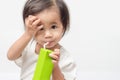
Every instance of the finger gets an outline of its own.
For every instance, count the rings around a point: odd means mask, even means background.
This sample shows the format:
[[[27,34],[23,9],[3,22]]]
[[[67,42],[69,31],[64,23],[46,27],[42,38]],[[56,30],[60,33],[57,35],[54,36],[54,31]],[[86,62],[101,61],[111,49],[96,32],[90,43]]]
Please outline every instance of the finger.
[[[55,49],[54,51],[56,52],[60,52],[60,49]]]
[[[37,29],[36,33],[43,28],[43,25],[41,25],[37,27]]]
[[[29,24],[31,25],[34,24],[32,23],[38,19],[38,18],[34,16],[30,15],[28,16]]]
[[[59,62],[55,60],[52,60],[53,64],[55,64]]]
[[[32,23],[32,25],[35,29],[42,24],[40,24],[40,19],[38,19],[36,20]]]
[[[60,56],[60,49],[55,49],[54,51],[55,53],[54,54],[58,56]]]
[[[54,60],[58,61],[59,60],[59,56],[58,56],[53,53],[49,54],[49,56]]]

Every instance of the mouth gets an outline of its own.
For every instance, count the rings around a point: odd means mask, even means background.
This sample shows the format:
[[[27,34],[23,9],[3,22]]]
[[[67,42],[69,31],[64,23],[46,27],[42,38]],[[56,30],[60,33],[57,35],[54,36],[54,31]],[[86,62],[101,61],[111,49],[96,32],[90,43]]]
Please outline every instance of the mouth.
[[[47,43],[46,47],[48,44],[48,46],[54,42],[52,41],[47,41],[43,43],[46,44]]]
[[[45,50],[46,46],[50,43],[48,42],[46,42],[46,44],[45,42],[43,46]]]

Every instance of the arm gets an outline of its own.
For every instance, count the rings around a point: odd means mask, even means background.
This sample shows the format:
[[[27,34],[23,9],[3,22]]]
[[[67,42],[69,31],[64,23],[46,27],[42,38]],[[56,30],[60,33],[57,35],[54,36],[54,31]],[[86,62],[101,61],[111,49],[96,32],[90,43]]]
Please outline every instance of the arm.
[[[70,53],[66,52],[60,56],[62,56],[62,59],[60,63],[63,63],[59,65],[61,65],[60,69],[57,63],[59,59],[59,54],[58,53],[60,52],[56,53],[56,57],[55,54],[53,57],[52,55],[54,66],[53,73],[52,74],[53,80],[77,80],[77,76],[76,72],[77,74],[76,69],[76,64],[73,59],[70,55],[67,55]]]
[[[31,16],[31,15],[25,19],[25,22],[26,30],[20,38],[10,47],[8,51],[7,56],[9,60],[14,60],[20,57],[22,52],[32,38],[42,26],[40,26],[38,27],[39,22],[40,24],[40,19],[39,19],[34,16]]]
[[[58,65],[54,68],[52,76],[53,80],[64,80],[64,78],[63,74],[62,74],[60,69]]]
[[[33,37],[30,36],[25,32],[14,44],[10,47],[8,51],[7,56],[9,60],[14,60],[21,56],[21,54],[24,49],[31,39]]]

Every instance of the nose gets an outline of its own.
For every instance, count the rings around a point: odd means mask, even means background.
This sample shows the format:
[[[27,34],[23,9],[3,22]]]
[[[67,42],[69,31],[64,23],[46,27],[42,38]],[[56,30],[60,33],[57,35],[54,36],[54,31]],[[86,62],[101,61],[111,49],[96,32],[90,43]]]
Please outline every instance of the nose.
[[[49,38],[52,37],[52,32],[51,32],[48,30],[46,30],[45,33],[45,38]]]

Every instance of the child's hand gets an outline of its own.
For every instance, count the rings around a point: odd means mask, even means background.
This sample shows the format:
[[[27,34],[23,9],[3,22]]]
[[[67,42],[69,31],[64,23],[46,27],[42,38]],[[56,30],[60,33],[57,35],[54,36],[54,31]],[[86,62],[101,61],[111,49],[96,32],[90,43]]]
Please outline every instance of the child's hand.
[[[54,67],[58,66],[58,63],[60,55],[60,50],[59,49],[55,49],[54,52],[53,52],[49,55],[53,60],[52,61],[54,65]]]
[[[60,50],[59,49],[55,49],[54,52],[53,52],[49,55],[53,60],[52,59],[54,66],[52,74],[52,80],[65,80],[64,77],[64,76],[61,71],[59,67],[58,63],[60,56]]]
[[[44,26],[40,24],[40,19],[35,16],[31,15],[29,15],[25,20],[26,31],[29,35],[33,37],[33,35],[34,37],[38,30],[39,30]]]

